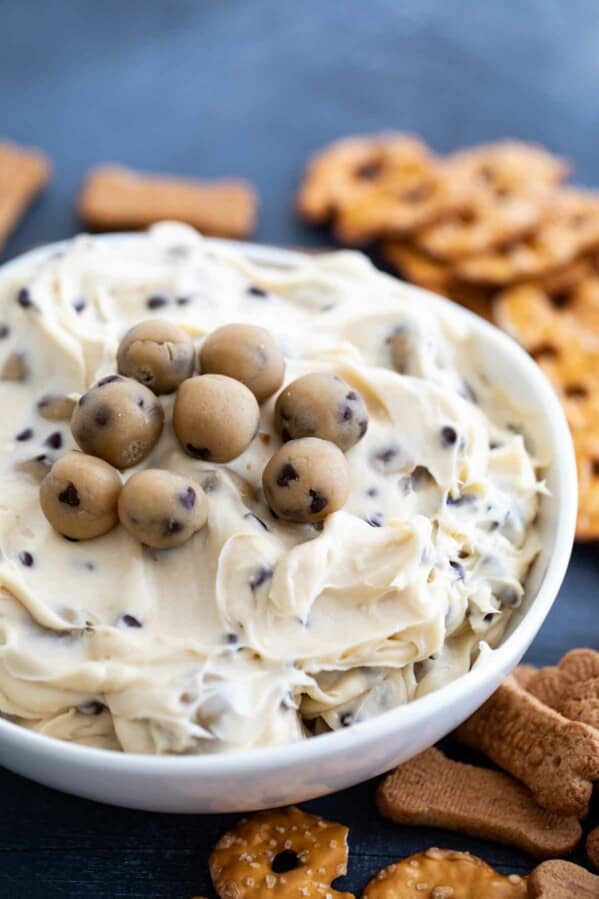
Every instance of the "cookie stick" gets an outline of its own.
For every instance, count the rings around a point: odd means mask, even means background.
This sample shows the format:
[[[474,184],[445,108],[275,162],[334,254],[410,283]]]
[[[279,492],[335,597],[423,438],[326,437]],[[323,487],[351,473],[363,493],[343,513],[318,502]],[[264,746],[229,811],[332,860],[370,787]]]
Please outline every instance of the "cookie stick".
[[[377,805],[381,814],[401,824],[441,827],[515,846],[539,858],[566,855],[578,844],[582,833],[579,822],[573,817],[562,818],[538,807],[527,790],[507,775],[497,771],[479,768],[448,759],[437,749],[431,748],[398,768],[384,779],[377,790]]]

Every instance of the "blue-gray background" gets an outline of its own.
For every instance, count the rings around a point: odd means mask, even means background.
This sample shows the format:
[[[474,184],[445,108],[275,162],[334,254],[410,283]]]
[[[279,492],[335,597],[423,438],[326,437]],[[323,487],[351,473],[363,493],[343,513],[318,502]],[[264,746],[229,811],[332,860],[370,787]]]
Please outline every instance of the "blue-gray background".
[[[0,0],[0,136],[42,146],[54,160],[56,179],[4,250],[7,258],[37,243],[64,238],[79,228],[72,206],[83,173],[96,162],[117,161],[141,168],[201,176],[242,175],[256,183],[263,201],[257,239],[284,244],[324,245],[327,235],[306,229],[291,216],[291,198],[307,154],[337,135],[392,127],[421,133],[438,151],[509,135],[541,141],[574,161],[577,181],[599,187],[599,4],[594,0],[307,0],[299,3],[263,0]],[[0,769],[0,897],[188,897],[194,894],[212,895],[205,862],[211,847],[230,819],[154,815],[108,808],[45,789]],[[371,783],[311,804],[315,810],[351,825],[350,873],[344,887],[357,891],[384,864],[432,844],[471,849],[506,870],[526,871],[531,863],[523,854],[456,834],[395,827],[376,816]],[[598,645],[599,563],[596,546],[578,547],[559,600],[528,657],[535,663],[551,663],[573,645]]]

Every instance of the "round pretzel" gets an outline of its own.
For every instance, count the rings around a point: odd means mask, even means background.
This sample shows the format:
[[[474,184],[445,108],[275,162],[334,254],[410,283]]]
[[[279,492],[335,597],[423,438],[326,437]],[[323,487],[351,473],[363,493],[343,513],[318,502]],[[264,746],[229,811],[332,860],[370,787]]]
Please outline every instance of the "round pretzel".
[[[340,899],[354,899],[353,894],[338,892],[331,887],[331,883],[347,871],[348,848],[347,843],[348,828],[307,813],[295,807],[285,809],[263,812],[241,821],[221,838],[209,858],[210,872],[215,889],[221,899]],[[291,861],[282,874],[276,871],[278,861]]]

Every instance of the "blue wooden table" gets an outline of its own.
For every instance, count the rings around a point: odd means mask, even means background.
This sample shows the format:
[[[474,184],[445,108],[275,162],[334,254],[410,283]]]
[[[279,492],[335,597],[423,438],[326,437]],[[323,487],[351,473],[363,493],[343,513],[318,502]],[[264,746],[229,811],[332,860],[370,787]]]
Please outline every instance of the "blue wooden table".
[[[56,162],[53,186],[6,247],[7,258],[35,244],[67,237],[79,229],[72,203],[85,168],[99,162],[117,161],[148,169],[208,176],[239,174],[255,182],[263,199],[257,239],[287,245],[326,246],[328,236],[305,228],[291,216],[291,197],[307,155],[336,135],[395,127],[422,134],[438,151],[506,136],[538,140],[573,159],[580,182],[599,187],[599,120],[597,98],[599,75],[599,7],[594,0],[503,0],[502,4],[467,0],[313,0],[292,4],[274,0],[59,0],[0,0],[0,135],[43,146]],[[43,788],[0,768],[0,897],[189,897],[194,894],[212,895],[205,861],[218,836],[234,818],[168,816],[109,808]],[[351,859],[345,888],[358,891],[382,865],[432,844],[472,850],[504,870],[525,872],[531,863],[522,853],[455,834],[394,826],[377,816],[372,783],[308,804],[314,810],[350,826]],[[599,644],[599,560],[596,546],[577,547],[560,597],[530,653],[530,662],[547,665],[573,646]]]

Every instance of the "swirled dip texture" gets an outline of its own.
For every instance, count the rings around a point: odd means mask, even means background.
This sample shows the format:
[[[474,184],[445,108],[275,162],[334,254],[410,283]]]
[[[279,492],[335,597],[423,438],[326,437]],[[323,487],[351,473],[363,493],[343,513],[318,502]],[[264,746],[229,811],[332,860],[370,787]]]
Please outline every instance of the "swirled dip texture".
[[[0,712],[27,727],[66,740],[142,753],[205,753],[284,743],[377,714],[457,678],[501,638],[514,607],[520,603],[526,573],[539,548],[533,522],[542,485],[538,464],[524,445],[520,413],[486,377],[477,346],[461,317],[414,299],[399,282],[379,273],[358,253],[303,257],[285,267],[255,262],[245,252],[208,242],[183,226],[164,224],[146,234],[116,238],[78,237],[59,252],[37,254],[8,269],[0,280],[0,371],[24,379],[0,381]],[[40,511],[36,472],[74,446],[68,422],[47,419],[48,397],[76,397],[114,370],[117,343],[131,325],[154,315],[177,322],[200,345],[207,333],[231,321],[268,327],[286,355],[285,384],[309,372],[335,372],[365,399],[370,421],[366,436],[348,451],[352,490],[345,507],[317,526],[286,523],[272,516],[262,494],[262,470],[280,443],[274,427],[274,395],[261,408],[260,433],[241,457],[220,466],[188,457],[178,446],[171,424],[174,395],[159,397],[166,415],[163,436],[141,467],[163,468],[197,480],[208,494],[208,524],[183,546],[171,551],[148,550],[120,527],[92,541],[70,542],[52,529]]]

